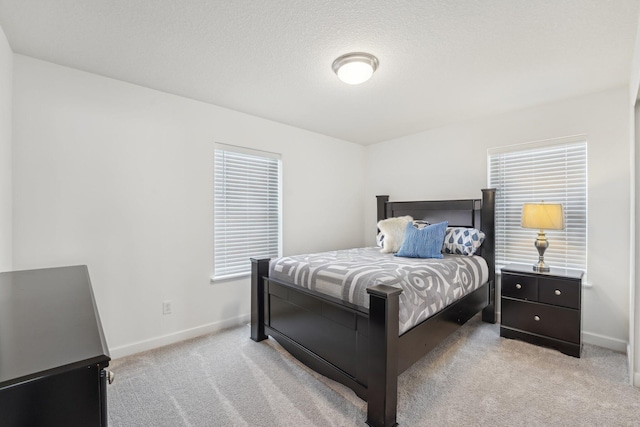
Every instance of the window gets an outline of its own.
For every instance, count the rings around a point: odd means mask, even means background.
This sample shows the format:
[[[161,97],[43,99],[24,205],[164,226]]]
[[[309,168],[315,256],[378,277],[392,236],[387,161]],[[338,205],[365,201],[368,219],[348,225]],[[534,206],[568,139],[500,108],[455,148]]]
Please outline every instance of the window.
[[[506,147],[489,151],[489,185],[496,188],[496,268],[512,263],[535,264],[538,254],[534,246],[538,231],[521,228],[521,213],[523,204],[540,202],[559,203],[563,205],[565,220],[565,230],[545,230],[549,243],[549,247],[544,255],[546,263],[553,267],[586,270],[587,236],[587,139],[583,136],[530,144]]]
[[[223,279],[249,274],[251,269],[250,258],[279,257],[281,252],[280,177],[281,164],[279,155],[244,149],[238,147],[217,145],[215,150],[214,195],[214,272],[213,279]]]

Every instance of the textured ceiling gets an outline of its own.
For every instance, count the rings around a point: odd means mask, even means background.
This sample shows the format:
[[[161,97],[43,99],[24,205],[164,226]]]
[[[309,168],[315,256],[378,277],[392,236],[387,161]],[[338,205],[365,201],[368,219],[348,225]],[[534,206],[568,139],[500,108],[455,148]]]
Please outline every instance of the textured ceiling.
[[[498,113],[628,84],[640,0],[383,0],[379,1],[309,0],[0,0],[0,23],[14,52],[221,106],[362,144],[374,143],[466,119]],[[357,87],[340,82],[330,69],[333,59],[350,51],[366,51],[378,56],[381,65],[371,80]]]

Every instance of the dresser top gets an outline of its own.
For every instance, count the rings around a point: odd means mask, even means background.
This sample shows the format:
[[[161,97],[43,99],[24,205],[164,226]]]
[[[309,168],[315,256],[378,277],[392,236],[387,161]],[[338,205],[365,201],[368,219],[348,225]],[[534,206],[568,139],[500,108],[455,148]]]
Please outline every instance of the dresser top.
[[[549,272],[539,272],[533,270],[533,264],[517,264],[509,264],[501,269],[502,272],[508,272],[521,274],[523,273],[535,276],[546,277],[562,277],[577,280],[581,280],[584,274],[584,271],[569,269],[551,267]]]
[[[94,300],[86,265],[0,273],[0,388],[33,378],[57,373],[80,366],[98,364],[106,367],[110,359]]]

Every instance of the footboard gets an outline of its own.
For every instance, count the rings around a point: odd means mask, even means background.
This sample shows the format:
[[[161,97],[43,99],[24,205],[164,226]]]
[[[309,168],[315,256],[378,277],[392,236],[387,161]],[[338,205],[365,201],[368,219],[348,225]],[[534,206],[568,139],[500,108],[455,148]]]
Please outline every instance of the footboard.
[[[251,338],[256,342],[272,336],[288,351],[306,365],[325,376],[343,384],[352,389],[360,397],[368,402],[374,413],[369,415],[375,419],[388,418],[386,407],[392,406],[395,420],[395,402],[397,378],[397,358],[399,301],[400,289],[384,285],[369,287],[370,306],[369,310],[308,290],[269,278],[264,274],[268,268],[269,259],[252,259],[252,301]],[[375,422],[371,425],[388,425]],[[391,400],[386,396],[393,394]],[[263,308],[254,306],[254,302]]]
[[[262,276],[252,281],[252,294],[262,295],[263,311],[253,310],[256,316],[252,316],[252,339],[259,341],[269,335],[273,337],[288,351],[314,370],[351,388],[363,399],[367,399],[366,361],[369,335],[368,330],[368,312],[334,302],[331,298]],[[269,259],[253,259],[253,271],[259,271],[262,266],[268,266]],[[253,335],[253,331],[265,330],[265,335]]]
[[[367,289],[370,300],[370,310],[364,309],[300,287],[272,279],[262,273],[268,273],[269,259],[252,259],[252,301],[251,338],[257,342],[271,336],[292,355],[313,370],[350,388],[361,398],[368,402],[367,422],[370,426],[387,427],[396,425],[397,389],[397,376],[405,370],[486,306],[489,301],[489,282],[399,337],[399,299],[402,289],[384,285],[376,285]]]

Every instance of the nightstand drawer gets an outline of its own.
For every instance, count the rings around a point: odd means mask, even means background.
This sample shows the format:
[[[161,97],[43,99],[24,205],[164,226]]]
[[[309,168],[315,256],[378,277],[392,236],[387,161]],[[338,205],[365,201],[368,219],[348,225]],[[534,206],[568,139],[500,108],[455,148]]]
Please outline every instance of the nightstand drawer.
[[[507,273],[503,273],[501,282],[502,286],[502,295],[520,299],[536,301],[538,300],[538,287],[537,278],[531,276],[517,275],[512,275]]]
[[[556,307],[533,302],[520,301],[508,298],[502,298],[502,325],[528,332],[562,340],[574,343],[580,343],[580,311],[572,309],[560,307]]]
[[[581,282],[551,278],[541,278],[538,282],[538,301],[550,304],[562,306],[576,309],[580,309],[580,290]]]

